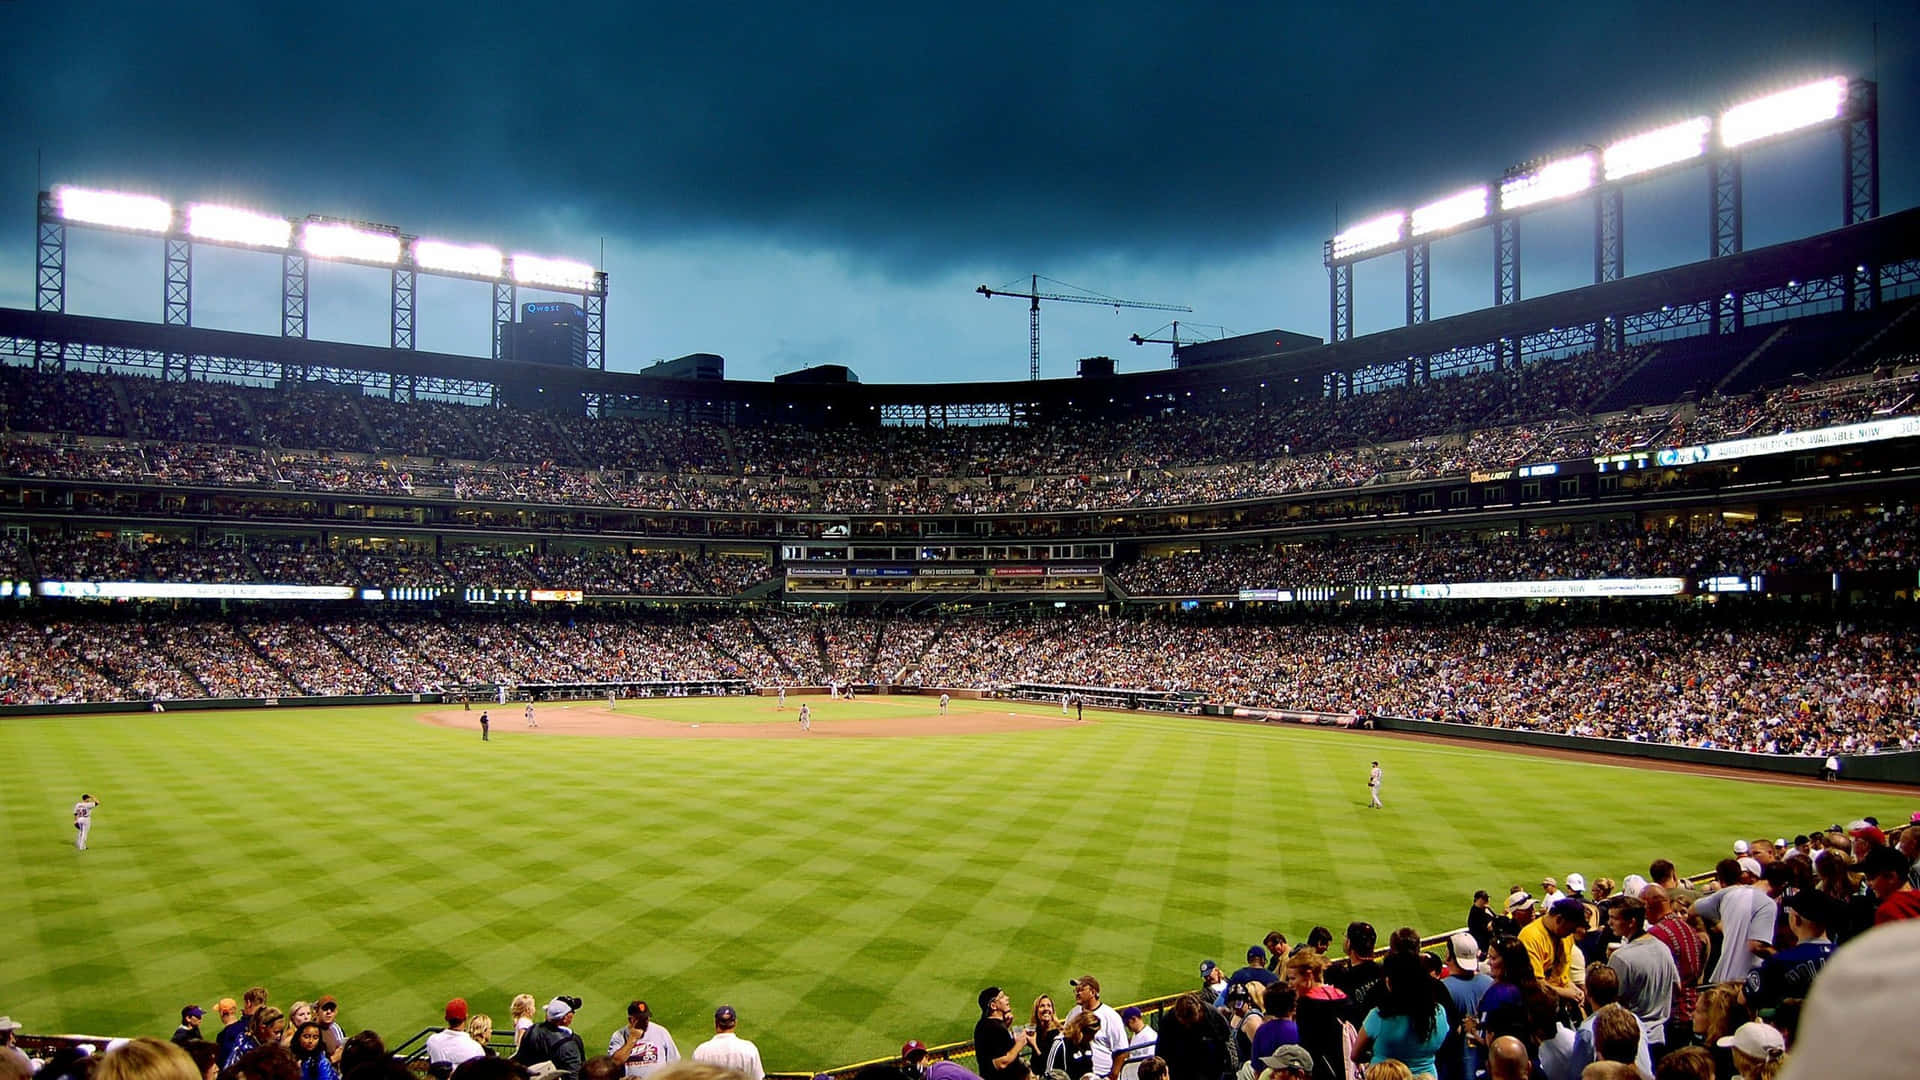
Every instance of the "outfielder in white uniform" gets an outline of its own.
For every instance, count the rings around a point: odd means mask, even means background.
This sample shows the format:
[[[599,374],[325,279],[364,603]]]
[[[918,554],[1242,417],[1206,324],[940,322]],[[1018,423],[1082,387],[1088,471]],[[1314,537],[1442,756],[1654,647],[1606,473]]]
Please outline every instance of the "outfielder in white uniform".
[[[939,710],[941,715],[947,715],[949,711],[950,696],[944,692],[940,697],[939,702]]]
[[[799,708],[798,721],[800,727],[802,731],[810,731],[811,727],[811,721],[810,704],[803,702]]]
[[[1380,789],[1382,778],[1382,771],[1378,760],[1372,763],[1368,784],[1370,795],[1369,808],[1384,808],[1380,798]]]
[[[778,687],[776,711],[783,711],[786,703],[786,689],[783,684]]]
[[[83,794],[80,801],[76,804],[73,811],[74,825],[76,831],[75,842],[76,850],[83,851],[87,849],[87,839],[90,832],[93,811],[100,804],[89,794]]]
[[[537,728],[538,724],[535,718],[534,707],[530,701],[525,707],[524,714],[527,728]]]

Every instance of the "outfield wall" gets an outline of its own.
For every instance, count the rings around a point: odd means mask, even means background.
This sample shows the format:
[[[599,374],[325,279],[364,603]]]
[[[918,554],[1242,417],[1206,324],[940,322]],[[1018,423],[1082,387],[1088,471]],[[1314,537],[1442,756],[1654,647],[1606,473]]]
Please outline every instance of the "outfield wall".
[[[1407,732],[1512,745],[1521,745],[1754,770],[1818,778],[1825,758],[1708,749],[1533,731],[1495,728],[1376,715],[1370,719],[1376,729]],[[1920,750],[1859,755],[1842,755],[1842,780],[1878,782],[1920,785]]]

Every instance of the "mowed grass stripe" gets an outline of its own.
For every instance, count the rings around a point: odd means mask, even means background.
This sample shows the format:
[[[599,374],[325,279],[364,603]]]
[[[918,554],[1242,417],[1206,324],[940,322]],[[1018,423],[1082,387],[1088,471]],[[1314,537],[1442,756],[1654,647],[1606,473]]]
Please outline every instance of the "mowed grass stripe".
[[[728,999],[774,1067],[807,1069],[884,1053],[905,1038],[965,1038],[978,986],[999,982],[1025,1003],[1085,969],[1100,975],[1116,1002],[1191,986],[1199,958],[1231,963],[1267,930],[1367,918],[1384,934],[1403,921],[1430,930],[1459,924],[1471,891],[1573,870],[1619,877],[1664,854],[1686,867],[1706,867],[1736,833],[1789,831],[1897,807],[1854,796],[1330,732],[1128,714],[1048,731],[907,739],[629,740],[529,735],[509,709],[484,745],[475,728],[431,728],[400,707],[0,721],[0,750],[19,770],[0,792],[0,871],[26,887],[0,894],[0,923],[8,927],[0,999],[30,1002],[33,1029],[165,1034],[178,1007],[267,982],[280,1005],[327,990],[343,997],[345,1022],[404,1038],[458,993],[503,1023],[511,994],[579,993],[589,1001],[579,1026],[596,1050],[630,997],[645,996],[687,1049],[702,1038],[713,1004]],[[793,722],[761,701],[659,701],[694,722]],[[72,851],[69,810],[83,789],[105,800],[89,853]],[[1364,810],[1366,761],[1387,764],[1386,811]],[[839,706],[888,716],[932,712],[934,703],[875,700]],[[1005,712],[992,704],[956,703],[956,713]]]

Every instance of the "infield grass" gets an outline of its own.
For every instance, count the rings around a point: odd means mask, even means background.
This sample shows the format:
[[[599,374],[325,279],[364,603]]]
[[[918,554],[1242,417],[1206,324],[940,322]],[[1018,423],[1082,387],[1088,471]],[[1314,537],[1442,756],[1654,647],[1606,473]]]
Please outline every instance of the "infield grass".
[[[576,1027],[599,1054],[631,998],[644,997],[687,1054],[709,1034],[713,1006],[730,1002],[771,1069],[806,1071],[889,1053],[908,1037],[935,1043],[968,1038],[980,986],[1005,985],[1023,1014],[1037,992],[1069,999],[1068,978],[1093,972],[1116,1004],[1190,987],[1202,958],[1232,965],[1271,928],[1294,937],[1356,918],[1431,932],[1461,925],[1471,892],[1575,872],[1620,878],[1665,855],[1685,870],[1708,868],[1736,835],[1793,833],[1871,813],[1889,819],[1903,800],[1313,730],[1110,713],[1079,727],[992,735],[764,740],[628,739],[528,734],[511,706],[483,744],[475,731],[424,725],[413,706],[0,720],[0,1006],[34,1033],[167,1034],[179,1011],[264,982],[277,1006],[333,992],[348,1031],[373,1026],[393,1044],[436,1020],[446,999],[462,995],[504,1030],[512,994],[583,996]],[[792,723],[765,699],[623,703],[661,718]],[[101,799],[89,852],[74,851],[69,810],[84,790]],[[812,700],[817,715],[900,714],[899,702]],[[1385,810],[1365,810],[1367,762],[1383,761]],[[955,701],[955,712],[1008,707]]]

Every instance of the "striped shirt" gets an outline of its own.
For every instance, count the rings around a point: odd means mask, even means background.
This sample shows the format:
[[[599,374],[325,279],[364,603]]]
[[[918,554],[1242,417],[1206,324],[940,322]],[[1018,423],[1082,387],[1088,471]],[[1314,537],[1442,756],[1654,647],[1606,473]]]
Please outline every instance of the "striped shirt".
[[[1703,969],[1703,959],[1700,942],[1685,918],[1677,912],[1670,912],[1665,918],[1648,926],[1647,932],[1667,946],[1674,957],[1679,976],[1675,991],[1671,1017],[1671,1021],[1691,1021],[1698,994],[1697,988]]]

